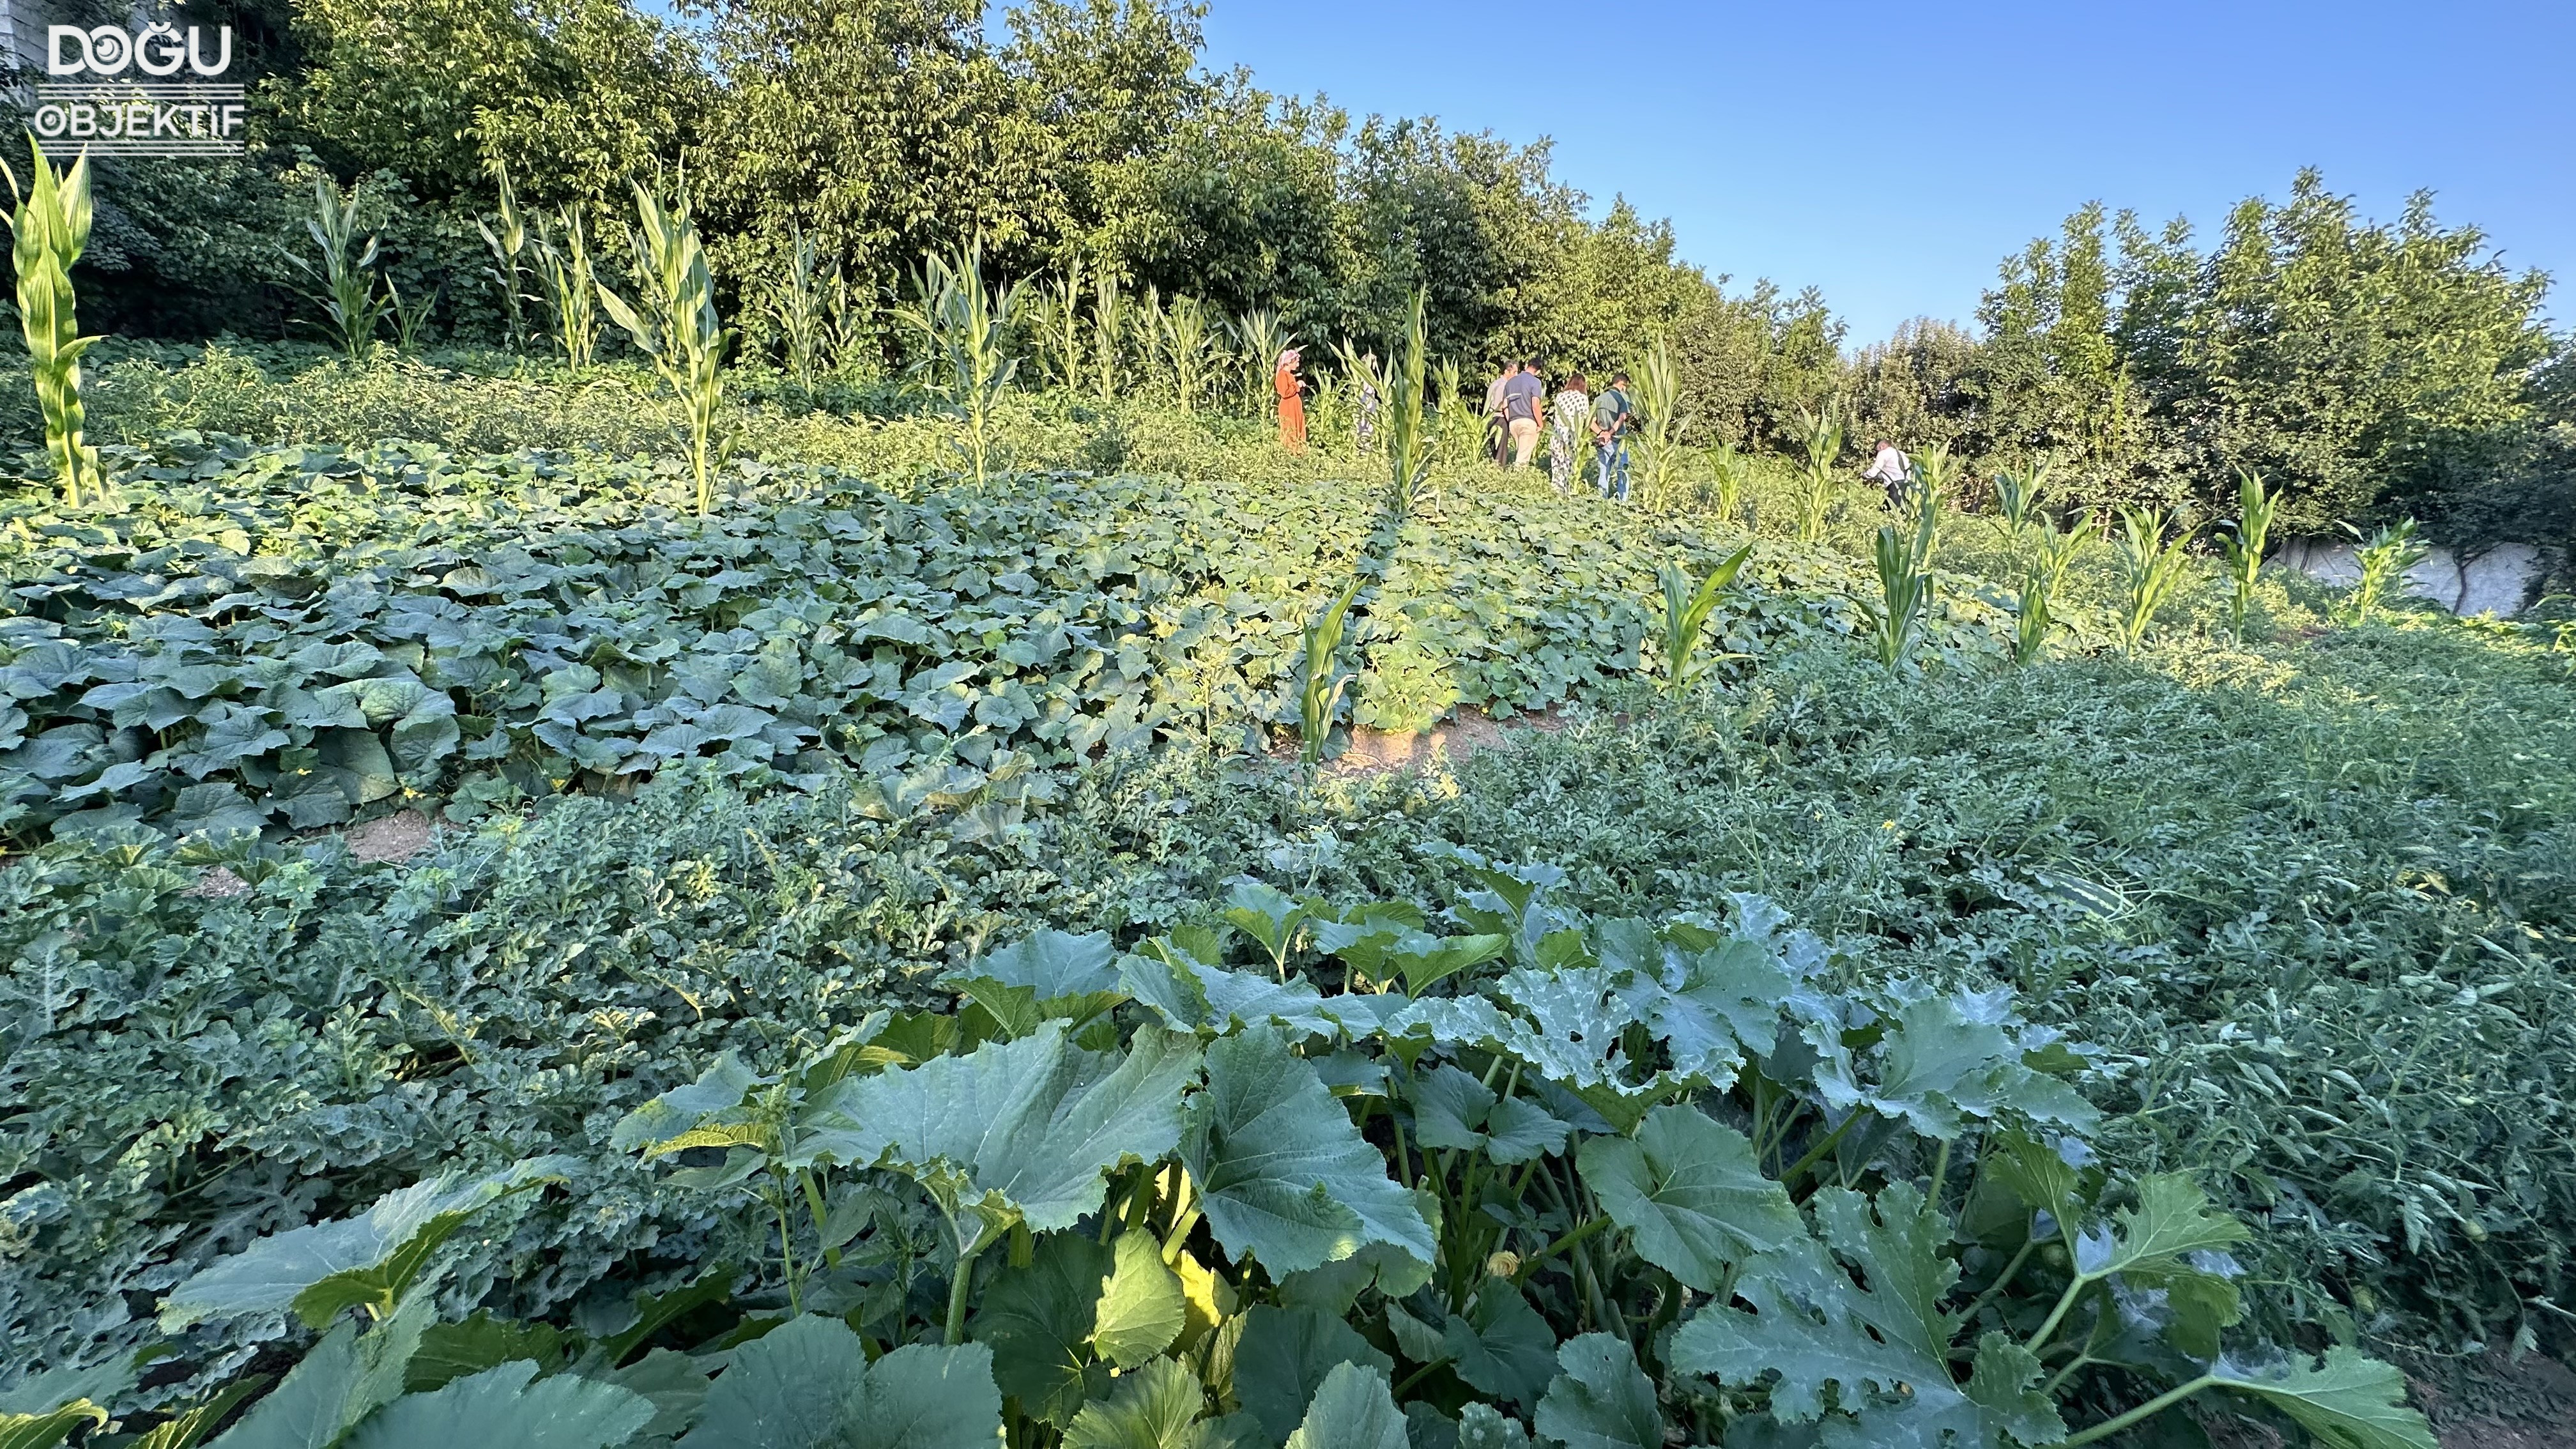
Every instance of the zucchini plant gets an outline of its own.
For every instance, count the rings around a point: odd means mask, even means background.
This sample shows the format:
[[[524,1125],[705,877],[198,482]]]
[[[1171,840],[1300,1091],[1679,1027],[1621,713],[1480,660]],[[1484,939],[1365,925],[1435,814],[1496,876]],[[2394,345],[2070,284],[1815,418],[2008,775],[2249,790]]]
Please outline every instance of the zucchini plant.
[[[2239,1249],[2253,1234],[2180,1174],[2122,1178],[2093,1155],[2095,1052],[2021,1020],[2011,996],[1874,975],[1746,895],[1725,916],[1595,919],[1558,901],[1559,871],[1445,850],[1465,888],[1441,911],[1398,900],[1336,904],[1241,881],[1212,918],[1119,948],[1107,935],[1043,931],[948,971],[953,1010],[885,1011],[765,1072],[729,1055],[625,1117],[611,1145],[680,1164],[667,1186],[775,1221],[776,1264],[711,1268],[667,1293],[590,1306],[563,1323],[502,1320],[441,1290],[465,1225],[587,1167],[560,1157],[406,1187],[357,1216],[267,1238],[178,1285],[161,1310],[176,1353],[202,1351],[208,1324],[289,1315],[319,1338],[279,1384],[167,1412],[168,1447],[248,1402],[219,1444],[606,1446],[644,1442],[739,1449],[881,1446],[1570,1445],[1657,1449],[1669,1442],[2074,1446],[2104,1441],[2192,1402],[2221,1403],[2339,1449],[2433,1449],[2396,1371],[2343,1346],[2316,1357],[2247,1341]],[[40,1449],[135,1398],[132,1378],[40,1376],[14,1390],[0,1436]]]

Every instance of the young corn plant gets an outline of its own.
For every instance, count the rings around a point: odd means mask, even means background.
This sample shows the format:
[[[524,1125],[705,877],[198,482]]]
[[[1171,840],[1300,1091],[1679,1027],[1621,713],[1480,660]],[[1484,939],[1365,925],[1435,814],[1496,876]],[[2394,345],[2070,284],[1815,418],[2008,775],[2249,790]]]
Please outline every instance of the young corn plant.
[[[322,311],[321,329],[352,363],[363,362],[372,349],[389,306],[375,269],[379,253],[378,238],[370,234],[361,244],[357,239],[359,203],[354,189],[345,199],[326,175],[314,181],[314,214],[304,222],[318,254],[312,258],[287,253],[288,260],[306,277],[305,296]]]
[[[1339,657],[1347,626],[1347,618],[1362,581],[1355,576],[1304,633],[1300,697],[1300,762],[1309,768],[1321,762],[1343,695],[1356,673],[1342,664]]]
[[[1062,271],[1041,285],[1030,305],[1030,329],[1036,341],[1039,366],[1050,381],[1069,390],[1078,390],[1085,352],[1081,331],[1082,262],[1078,256],[1068,258]]]
[[[1801,469],[1801,486],[1797,501],[1796,536],[1800,542],[1814,543],[1822,539],[1836,486],[1833,469],[1843,447],[1844,428],[1829,404],[1821,416],[1799,408],[1805,457]]]
[[[1667,340],[1659,337],[1634,369],[1639,387],[1639,424],[1636,434],[1648,497],[1662,503],[1671,498],[1680,452],[1680,439],[1689,421],[1681,415],[1681,377]]]
[[[493,167],[499,198],[498,214],[476,218],[476,226],[492,258],[485,272],[502,299],[507,343],[512,351],[525,349],[529,336],[525,315],[527,265],[522,260],[530,245],[529,232],[516,204],[513,186],[506,166],[496,161]]]
[[[2132,653],[2153,623],[2154,615],[2171,596],[2188,564],[2188,529],[2168,539],[2174,520],[2164,510],[2121,508],[2122,531],[2116,543],[2123,588],[2119,621],[2123,653]]]
[[[566,206],[556,217],[562,229],[560,243],[544,218],[540,218],[535,251],[538,273],[551,318],[554,338],[572,369],[586,369],[594,358],[598,328],[596,286],[583,215],[578,207]]]
[[[1098,393],[1103,402],[1113,400],[1119,393],[1122,342],[1129,324],[1124,296],[1115,273],[1104,266],[1094,274],[1091,348],[1095,356],[1094,371]]]
[[[2342,607],[2346,622],[2356,625],[2365,624],[2395,597],[2409,572],[2427,558],[2427,550],[2418,537],[2416,521],[2409,518],[2394,526],[2382,526],[2366,539],[2348,525],[2345,529],[2361,542],[2355,553],[2360,575]]]
[[[428,325],[443,291],[443,283],[433,286],[428,293],[413,300],[407,300],[389,276],[384,280],[389,310],[393,324],[396,351],[406,355],[417,356],[426,342]]]
[[[980,245],[971,245],[952,263],[928,258],[923,275],[925,290],[916,318],[927,334],[940,377],[964,433],[958,448],[980,484],[988,481],[1000,454],[999,404],[1015,383],[1019,360],[1009,348],[1010,334],[1022,302],[1016,287],[990,287],[983,278]]]
[[[639,183],[635,185],[639,224],[628,231],[638,298],[632,307],[603,281],[594,284],[602,306],[673,389],[683,407],[699,517],[711,515],[713,502],[715,421],[723,385],[722,356],[728,336],[718,317],[711,273],[684,191],[668,206]]]
[[[2229,606],[2231,634],[2241,643],[2254,585],[2264,556],[2277,501],[2268,494],[2258,473],[2241,469],[2239,481],[2239,514],[2219,540],[2230,590]]]
[[[1276,313],[1258,307],[1238,317],[1232,327],[1240,348],[1240,381],[1243,388],[1243,400],[1249,415],[1258,418],[1266,416],[1272,404],[1272,380],[1276,359],[1296,341]],[[1341,351],[1347,364],[1349,354],[1347,345]]]
[[[1425,326],[1425,293],[1418,290],[1410,309],[1402,351],[1388,371],[1383,427],[1385,455],[1389,467],[1393,512],[1400,518],[1408,515],[1421,489],[1426,485],[1433,463],[1433,440],[1427,402],[1427,342]]]
[[[79,336],[71,269],[85,249],[94,216],[86,154],[58,175],[42,150],[31,139],[32,183],[22,191],[16,173],[0,163],[16,202],[11,219],[17,305],[44,428],[47,454],[69,504],[79,506],[86,491],[93,499],[105,497],[105,475],[96,450],[86,443],[80,359],[101,338]]]
[[[1665,693],[1676,701],[1682,698],[1722,662],[1747,656],[1734,652],[1702,652],[1702,633],[1723,592],[1732,585],[1751,554],[1751,545],[1744,545],[1719,563],[1695,585],[1679,564],[1667,563],[1658,570],[1663,597],[1660,648]]]
[[[1134,362],[1148,389],[1160,389],[1170,378],[1171,370],[1168,364],[1166,309],[1158,287],[1149,284],[1135,301],[1128,324],[1135,346]]]
[[[1934,591],[1931,562],[1935,550],[1944,498],[1928,475],[1918,487],[1917,515],[1911,531],[1889,525],[1878,528],[1872,551],[1882,591],[1879,601],[1861,600],[1875,655],[1882,667],[1894,672],[1908,662],[1920,639]]]
[[[2059,624],[2053,604],[2069,568],[2094,529],[2088,514],[2060,532],[2042,513],[2029,520],[2036,528],[2036,543],[2025,558],[2022,586],[2016,598],[2014,653],[2015,663],[2029,665],[2044,657],[2049,640]]]
[[[1194,414],[1199,401],[1219,367],[1220,340],[1201,302],[1193,297],[1176,295],[1161,315],[1163,352],[1168,360],[1175,392],[1183,414]]]
[[[2020,472],[1998,471],[1994,478],[2000,515],[2009,541],[2017,543],[2031,521],[2046,491],[2053,465],[2051,459],[2039,458],[2030,462]]]
[[[1710,453],[1714,509],[1719,517],[1730,522],[1738,521],[1752,480],[1753,459],[1730,444],[1721,442]]]
[[[804,394],[810,398],[825,347],[828,319],[824,287],[818,272],[817,248],[812,237],[797,227],[791,229],[791,245],[784,273],[772,287],[767,309],[780,337],[788,368]]]

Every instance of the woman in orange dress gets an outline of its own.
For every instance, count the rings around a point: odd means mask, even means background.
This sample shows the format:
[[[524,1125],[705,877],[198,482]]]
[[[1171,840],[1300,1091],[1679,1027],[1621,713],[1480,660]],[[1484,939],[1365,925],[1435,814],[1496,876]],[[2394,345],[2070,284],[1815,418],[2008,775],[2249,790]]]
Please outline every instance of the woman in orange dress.
[[[1305,451],[1306,425],[1302,400],[1302,382],[1299,376],[1300,352],[1292,347],[1279,355],[1274,372],[1274,388],[1278,401],[1280,442],[1286,452],[1300,455]]]

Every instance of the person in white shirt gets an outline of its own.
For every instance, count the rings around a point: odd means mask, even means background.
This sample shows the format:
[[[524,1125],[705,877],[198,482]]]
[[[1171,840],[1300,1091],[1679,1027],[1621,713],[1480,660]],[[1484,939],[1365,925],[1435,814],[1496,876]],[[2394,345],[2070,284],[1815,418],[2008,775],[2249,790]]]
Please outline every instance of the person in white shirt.
[[[1901,511],[1912,477],[1910,459],[1891,442],[1883,439],[1877,442],[1872,463],[1864,474],[1864,481],[1879,481],[1885,489],[1888,508]]]

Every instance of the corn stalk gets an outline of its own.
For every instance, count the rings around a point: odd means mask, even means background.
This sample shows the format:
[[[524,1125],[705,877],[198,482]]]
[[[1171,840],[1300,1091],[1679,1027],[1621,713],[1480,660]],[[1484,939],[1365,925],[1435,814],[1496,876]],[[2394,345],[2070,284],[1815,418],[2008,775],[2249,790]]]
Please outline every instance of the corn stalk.
[[[1637,433],[1648,497],[1661,505],[1670,504],[1670,489],[1687,420],[1680,415],[1681,379],[1667,340],[1659,337],[1635,367],[1640,403]]]
[[[1321,761],[1343,694],[1355,673],[1339,663],[1339,653],[1346,629],[1347,617],[1362,581],[1354,576],[1327,609],[1305,630],[1300,695],[1300,762],[1311,767]]]
[[[1078,390],[1085,352],[1081,331],[1082,265],[1079,256],[1069,257],[1062,272],[1042,285],[1029,304],[1031,329],[1037,344],[1037,359],[1047,379],[1069,390]]]
[[[1843,448],[1844,428],[1829,403],[1820,417],[1800,407],[1799,416],[1805,434],[1803,446],[1806,457],[1802,466],[1796,530],[1798,541],[1812,543],[1822,538],[1835,487],[1833,468]]]
[[[2348,622],[2356,625],[2366,623],[2400,587],[2405,575],[2424,560],[2428,552],[2418,538],[2416,521],[2409,518],[2394,526],[2383,526],[2360,544],[2355,554],[2360,574],[2344,608]],[[2358,541],[2362,536],[2348,524],[2344,526]]]
[[[1417,494],[1429,477],[1433,459],[1433,442],[1427,410],[1427,343],[1425,323],[1425,293],[1418,290],[1410,308],[1401,356],[1389,370],[1384,431],[1394,510],[1399,517],[1409,514]]]
[[[1892,524],[1878,529],[1872,550],[1883,594],[1879,601],[1862,601],[1876,655],[1882,666],[1893,671],[1907,662],[1920,639],[1934,590],[1931,566],[1952,469],[1943,450],[1934,461],[1934,467],[1923,472],[1916,494],[1917,510],[1910,533]]]
[[[1721,442],[1711,450],[1710,461],[1714,493],[1714,508],[1718,516],[1731,522],[1739,519],[1743,500],[1751,480],[1753,461],[1751,457],[1739,451],[1730,443]]]
[[[505,165],[496,160],[493,166],[499,197],[498,215],[477,218],[476,226],[493,259],[486,273],[502,295],[508,344],[513,351],[525,348],[529,336],[524,313],[526,265],[520,260],[529,247],[528,230],[516,205],[514,189]]]
[[[1219,365],[1219,339],[1202,303],[1195,298],[1177,294],[1161,313],[1162,349],[1169,363],[1175,392],[1182,412],[1191,415]]]
[[[2278,504],[2268,493],[2259,475],[2250,470],[2239,470],[2239,515],[2219,540],[2230,590],[2230,625],[2232,635],[2241,643],[2253,589],[2267,546],[2269,530]]]
[[[2123,653],[2133,652],[2152,623],[2155,613],[2169,599],[2189,561],[2184,546],[2189,532],[2167,539],[2173,520],[2165,511],[2121,508],[2122,533],[2116,543],[2123,586],[2120,625]]]
[[[1114,399],[1118,391],[1121,340],[1126,323],[1124,295],[1114,273],[1104,266],[1094,276],[1092,319],[1092,346],[1096,358],[1095,373],[1099,395],[1104,402]]]
[[[426,339],[428,323],[443,292],[443,283],[433,287],[428,295],[407,302],[389,275],[384,281],[389,310],[394,324],[395,345],[398,352],[408,355],[417,355]]]
[[[32,138],[32,184],[22,192],[16,173],[0,163],[15,199],[12,225],[17,304],[45,432],[46,450],[69,504],[78,506],[86,488],[95,499],[105,497],[105,474],[95,449],[86,444],[80,359],[101,337],[78,335],[75,289],[69,273],[85,249],[94,213],[85,153],[59,176]]]
[[[1256,418],[1267,417],[1271,405],[1273,369],[1279,356],[1296,342],[1275,313],[1256,308],[1237,318],[1232,328],[1242,350],[1241,379],[1249,414]],[[1346,342],[1340,350],[1349,376],[1350,351]]]
[[[786,269],[772,289],[767,308],[780,336],[788,369],[809,399],[813,392],[815,370],[824,350],[828,320],[824,290],[817,269],[817,250],[812,236],[793,226]]]
[[[2027,665],[2040,659],[2058,622],[2052,606],[2069,568],[2094,528],[2089,516],[2082,517],[2062,532],[2051,525],[2043,513],[2032,517],[2038,529],[2037,544],[2026,557],[2023,584],[2016,600],[2015,662]]]
[[[1746,656],[1730,652],[1701,653],[1701,637],[1706,623],[1724,590],[1731,586],[1751,554],[1751,545],[1745,545],[1723,560],[1694,585],[1680,565],[1667,563],[1658,570],[1663,602],[1660,646],[1665,692],[1677,701],[1721,662]]]
[[[552,318],[555,339],[573,369],[587,368],[593,360],[597,331],[595,281],[582,214],[577,207],[567,206],[557,215],[564,232],[559,245],[541,217],[536,244],[537,269]]]
[[[306,228],[315,243],[318,259],[287,254],[289,261],[308,279],[303,294],[323,311],[322,328],[352,363],[363,362],[373,345],[388,307],[374,270],[379,254],[378,238],[372,235],[358,243],[358,200],[354,190],[344,199],[328,176],[318,176],[314,183],[315,213],[306,219]]]
[[[1998,505],[2009,539],[2017,542],[2030,522],[2045,493],[2053,466],[2052,460],[2043,457],[2030,461],[2020,472],[1998,471],[1995,476]]]
[[[927,256],[920,278],[921,297],[910,318],[925,334],[939,385],[964,428],[959,448],[979,484],[988,480],[999,450],[998,405],[1015,380],[1019,361],[1009,350],[1009,334],[1021,304],[1021,295],[1013,286],[991,287],[983,279],[980,241],[971,245],[953,261]]]
[[[722,354],[727,338],[716,309],[711,273],[684,190],[668,207],[639,183],[635,186],[639,223],[628,231],[639,302],[632,307],[603,281],[594,284],[602,306],[674,390],[683,406],[700,517],[712,513],[715,418],[722,391]]]

